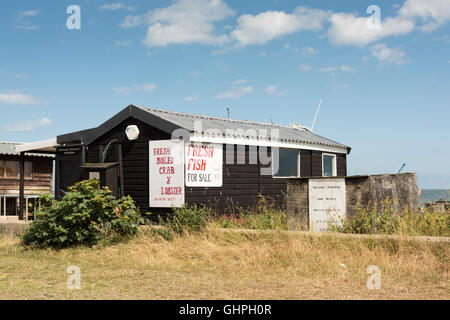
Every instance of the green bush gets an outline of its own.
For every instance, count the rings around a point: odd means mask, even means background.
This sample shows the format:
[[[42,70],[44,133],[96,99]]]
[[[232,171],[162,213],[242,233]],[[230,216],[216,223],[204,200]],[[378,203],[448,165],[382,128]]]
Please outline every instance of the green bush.
[[[89,180],[76,183],[60,201],[47,201],[50,199],[43,199],[43,205],[36,213],[36,217],[24,235],[22,240],[25,245],[40,247],[62,248],[79,245],[86,245],[91,246],[96,244],[101,240],[115,241],[132,236],[138,233],[138,228],[142,221],[139,210],[130,196],[117,200],[107,187],[101,188],[97,180]]]

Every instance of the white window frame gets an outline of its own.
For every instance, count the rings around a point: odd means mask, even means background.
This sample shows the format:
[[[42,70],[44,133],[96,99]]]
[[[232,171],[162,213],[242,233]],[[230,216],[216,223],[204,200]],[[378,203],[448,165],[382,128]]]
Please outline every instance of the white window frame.
[[[332,176],[335,177],[337,176],[337,155],[335,154],[326,153],[322,153],[322,176],[325,177],[324,172],[324,156],[329,156],[333,158],[332,167]]]
[[[272,164],[271,162],[272,170],[272,178],[278,179],[297,178],[301,177],[301,171],[300,173],[301,165],[300,167],[301,155],[301,151],[300,149],[286,148],[278,148],[281,149],[296,150],[297,152],[297,176],[276,176],[274,172],[274,169],[273,165],[274,161],[273,155],[274,157],[273,151],[271,155],[272,157]],[[274,147],[273,146],[271,150],[273,150]]]

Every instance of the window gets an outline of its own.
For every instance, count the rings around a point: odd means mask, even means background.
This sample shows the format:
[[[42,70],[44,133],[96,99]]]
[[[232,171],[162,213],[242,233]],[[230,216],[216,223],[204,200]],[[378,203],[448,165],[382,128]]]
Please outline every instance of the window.
[[[19,162],[17,161],[5,161],[6,173],[5,177],[8,178],[18,178],[19,176]]]
[[[19,179],[20,175],[19,176],[20,170],[20,162],[18,161],[6,161],[0,160],[0,178]],[[33,167],[33,165],[31,161],[25,161],[24,166],[24,178],[27,179],[32,179]]]
[[[330,154],[323,154],[322,156],[322,160],[323,176],[327,177],[336,176],[337,176],[336,167],[336,155]]]
[[[25,161],[24,166],[24,175],[25,179],[32,179],[33,170],[33,166],[31,161]]]
[[[274,171],[273,176],[276,177],[300,177],[300,151],[296,149],[284,149],[280,148],[279,151],[278,172],[275,172],[277,160],[272,158],[272,163],[274,167]]]

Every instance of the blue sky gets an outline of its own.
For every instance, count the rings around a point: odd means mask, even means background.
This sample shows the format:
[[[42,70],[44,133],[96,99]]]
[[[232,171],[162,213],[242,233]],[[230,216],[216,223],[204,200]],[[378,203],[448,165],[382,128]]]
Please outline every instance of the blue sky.
[[[61,134],[97,126],[129,104],[164,108],[176,111],[226,117],[226,107],[230,106],[232,118],[287,124],[297,122],[310,128],[319,100],[324,100],[313,132],[353,147],[348,162],[349,174],[395,173],[404,161],[407,165],[405,171],[418,172],[420,188],[450,188],[450,129],[450,0],[354,1],[299,1],[277,0],[241,1],[222,0],[96,1],[19,1],[2,1],[0,13],[0,141],[32,141],[51,138]],[[79,5],[81,9],[81,30],[68,30],[66,8],[71,5]],[[366,10],[372,4],[380,8],[380,24]]]

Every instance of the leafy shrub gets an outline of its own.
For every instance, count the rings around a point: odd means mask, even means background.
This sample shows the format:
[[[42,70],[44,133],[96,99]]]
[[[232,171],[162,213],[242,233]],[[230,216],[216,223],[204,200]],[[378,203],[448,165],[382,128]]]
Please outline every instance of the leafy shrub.
[[[138,233],[138,228],[142,220],[140,213],[132,198],[128,196],[118,200],[113,196],[107,187],[101,188],[98,180],[87,180],[76,183],[60,201],[47,201],[50,199],[44,199],[43,204],[36,214],[36,218],[27,230],[23,237],[23,244],[40,247],[62,248],[79,245],[96,245],[100,240],[105,239],[114,241],[132,236]]]

